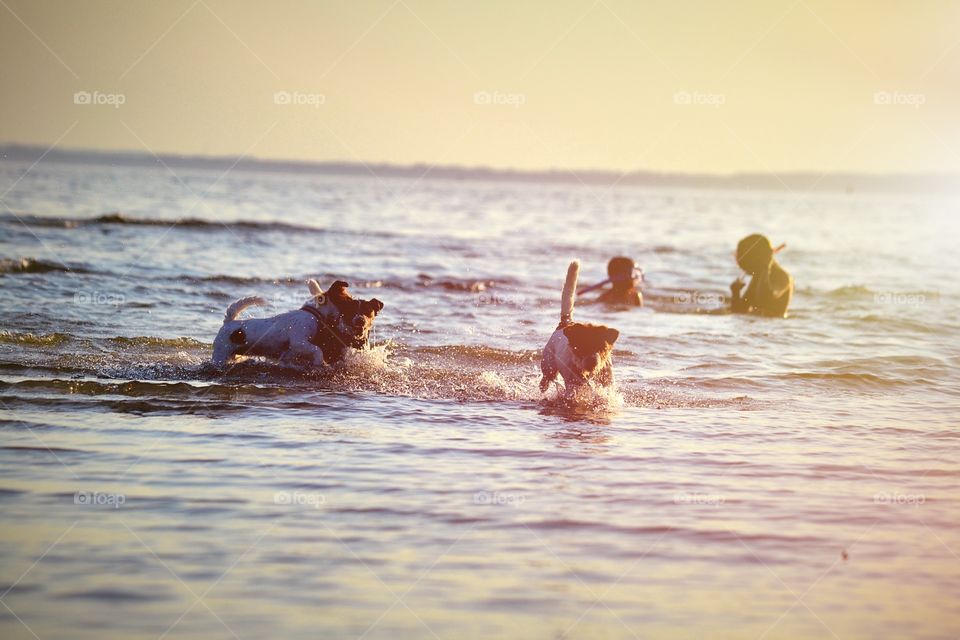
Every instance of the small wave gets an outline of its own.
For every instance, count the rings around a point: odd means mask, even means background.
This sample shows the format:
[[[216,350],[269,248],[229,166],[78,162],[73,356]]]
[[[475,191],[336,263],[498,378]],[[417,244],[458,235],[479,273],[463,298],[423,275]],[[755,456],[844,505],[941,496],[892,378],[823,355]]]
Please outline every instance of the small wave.
[[[65,343],[71,340],[73,336],[63,333],[56,333],[41,334],[13,332],[5,330],[0,330],[0,343],[13,344],[25,346],[57,346]]]
[[[911,319],[900,315],[885,316],[873,314],[869,314],[849,319],[859,327],[868,328],[878,331],[883,331],[912,334],[940,334],[943,330],[942,324]]]
[[[349,352],[341,363],[318,370],[302,370],[259,359],[243,360],[220,372],[209,361],[209,345],[189,337],[169,338],[146,336],[81,339],[65,334],[32,335],[3,332],[0,337],[9,342],[54,347],[50,349],[19,350],[12,361],[0,362],[0,369],[30,378],[4,387],[8,403],[13,401],[12,390],[32,391],[30,402],[42,401],[36,394],[79,396],[125,396],[137,402],[104,398],[104,403],[124,411],[179,411],[200,397],[220,398],[224,409],[238,410],[259,404],[257,400],[242,401],[242,397],[291,393],[278,399],[282,405],[297,408],[315,407],[310,395],[320,390],[354,393],[369,393],[426,400],[454,400],[468,402],[506,401],[526,403],[547,413],[588,420],[615,413],[625,406],[666,408],[671,407],[714,406],[728,401],[654,389],[650,386],[604,390],[581,389],[571,394],[539,393],[538,350],[513,351],[473,345],[447,345],[411,347],[389,341],[366,350]],[[59,345],[68,341],[77,346],[65,351]],[[49,401],[72,402],[63,397]]]
[[[218,275],[200,276],[195,276],[185,275],[172,278],[178,281],[192,284],[211,283],[231,284],[236,285],[267,284],[302,284],[307,278],[286,277],[274,278],[268,278],[248,276],[240,276],[217,274]]]
[[[188,348],[210,348],[209,344],[188,337],[168,338],[163,338],[148,336],[137,336],[135,337],[116,337],[108,339],[112,342],[122,347],[138,347],[142,346],[153,347]]]
[[[172,595],[159,595],[154,589],[148,593],[129,590],[104,588],[100,589],[90,589],[59,594],[55,597],[62,600],[91,600],[108,604],[116,604],[148,602],[153,602],[173,599]]]
[[[861,298],[874,295],[874,292],[865,286],[859,285],[847,285],[826,292],[826,295],[830,297],[843,299],[852,298]]]
[[[898,291],[884,290],[880,291],[874,290],[862,285],[847,285],[824,292],[827,297],[846,300],[868,300],[883,303],[901,301],[905,302],[914,301],[924,302],[939,299],[941,292],[932,290]],[[816,294],[816,290],[803,288],[802,292]]]
[[[914,384],[918,380],[884,377],[870,373],[819,372],[797,372],[776,376],[780,381],[791,382],[799,381],[810,382],[823,382],[834,386],[870,389],[887,388]],[[929,381],[921,381],[925,384],[929,384]]]
[[[435,287],[444,289],[448,291],[474,293],[481,293],[493,288],[509,285],[519,285],[518,281],[513,278],[506,277],[498,279],[490,278],[484,279],[449,277],[438,278],[429,274],[421,273],[417,276],[417,286],[424,287]]]
[[[19,258],[6,258],[0,259],[0,274],[38,274],[54,272],[77,273],[88,273],[88,270],[78,267],[70,267],[62,263],[27,257]]]
[[[0,389],[16,390],[20,392],[51,392],[70,395],[91,396],[123,396],[137,398],[179,398],[185,401],[198,398],[219,399],[234,398],[243,395],[276,395],[276,390],[268,386],[252,384],[231,385],[203,384],[191,384],[185,381],[172,382],[140,381],[135,380],[118,382],[88,379],[80,380],[55,379],[34,379],[15,382],[0,382]]]
[[[468,345],[442,345],[440,346],[425,346],[416,348],[416,353],[431,356],[440,356],[477,363],[495,364],[499,363],[520,365],[539,362],[540,350],[526,350],[514,351],[482,346]]]
[[[381,231],[359,230],[351,230],[340,228],[327,228],[273,221],[239,220],[222,222],[197,218],[146,218],[130,217],[118,212],[115,212],[87,218],[28,215],[0,215],[0,222],[22,222],[35,227],[47,227],[71,229],[87,226],[100,226],[123,225],[149,227],[169,227],[173,226],[199,230],[232,230],[275,231],[289,233],[307,233],[361,236],[395,237],[396,234]]]

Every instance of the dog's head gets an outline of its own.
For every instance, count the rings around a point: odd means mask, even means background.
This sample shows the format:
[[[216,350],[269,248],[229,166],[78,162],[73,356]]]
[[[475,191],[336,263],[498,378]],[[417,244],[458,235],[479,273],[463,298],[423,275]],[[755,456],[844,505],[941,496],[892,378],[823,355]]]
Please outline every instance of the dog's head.
[[[587,378],[594,374],[607,363],[612,352],[613,345],[619,336],[619,332],[615,329],[600,325],[584,323],[572,323],[564,328],[563,332],[576,359],[578,366]]]
[[[335,281],[325,294],[327,302],[333,304],[340,313],[339,328],[349,346],[359,349],[366,346],[375,317],[384,307],[383,303],[377,299],[365,300],[355,299],[347,290],[349,284],[343,281]]]

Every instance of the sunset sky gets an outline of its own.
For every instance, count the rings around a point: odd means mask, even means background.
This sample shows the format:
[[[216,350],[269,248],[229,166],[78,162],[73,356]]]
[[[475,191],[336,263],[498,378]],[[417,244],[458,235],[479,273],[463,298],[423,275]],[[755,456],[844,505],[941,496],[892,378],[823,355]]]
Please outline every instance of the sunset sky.
[[[954,0],[907,2],[879,1],[762,0],[738,2],[537,1],[423,2],[417,0],[280,2],[0,0],[0,143],[27,143],[45,146],[290,159],[473,165],[526,169],[587,168],[725,173],[739,171],[960,171],[960,3]],[[77,92],[88,92],[92,104],[74,103]]]

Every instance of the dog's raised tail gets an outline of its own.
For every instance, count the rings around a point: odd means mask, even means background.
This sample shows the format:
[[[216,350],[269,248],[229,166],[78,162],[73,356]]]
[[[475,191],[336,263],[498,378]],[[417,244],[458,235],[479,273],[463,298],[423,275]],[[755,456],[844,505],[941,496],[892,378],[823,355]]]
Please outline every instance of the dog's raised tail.
[[[579,274],[580,264],[579,259],[575,259],[570,264],[568,268],[566,278],[562,292],[561,303],[561,312],[560,319],[561,323],[572,321],[572,316],[574,305],[574,301]]]
[[[245,309],[251,306],[266,306],[266,300],[258,296],[252,296],[239,299],[232,303],[226,310],[224,322],[234,321],[240,313]]]

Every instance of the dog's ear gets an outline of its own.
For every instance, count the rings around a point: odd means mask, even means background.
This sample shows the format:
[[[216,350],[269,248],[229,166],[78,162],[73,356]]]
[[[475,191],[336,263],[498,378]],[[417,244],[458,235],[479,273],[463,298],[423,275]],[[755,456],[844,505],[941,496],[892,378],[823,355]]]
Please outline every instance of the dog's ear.
[[[584,341],[589,339],[590,334],[589,327],[579,323],[574,323],[562,329],[564,334],[572,344],[582,345]]]
[[[328,295],[341,296],[345,296],[350,297],[346,290],[350,286],[347,282],[340,280],[333,283],[330,287],[327,292]]]
[[[306,282],[309,291],[312,296],[315,297],[322,295],[323,293],[322,287],[320,285],[315,279],[308,279]]]
[[[369,301],[377,313],[378,313],[384,308],[384,304],[380,301],[375,298]]]
[[[613,345],[619,337],[619,331],[615,329],[611,328],[606,328],[605,333],[605,339],[608,344]]]

